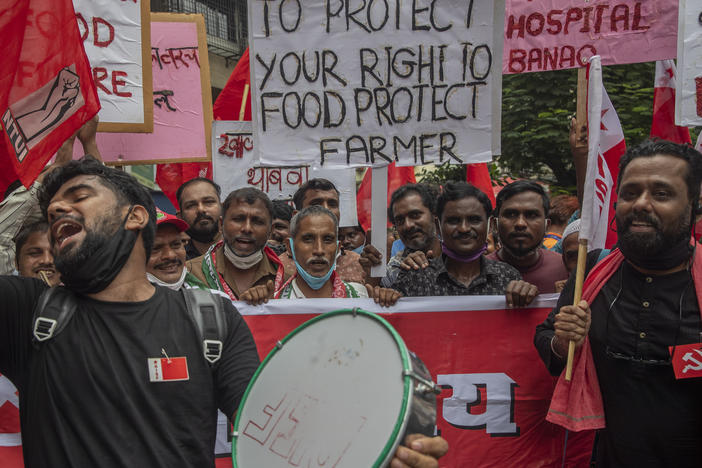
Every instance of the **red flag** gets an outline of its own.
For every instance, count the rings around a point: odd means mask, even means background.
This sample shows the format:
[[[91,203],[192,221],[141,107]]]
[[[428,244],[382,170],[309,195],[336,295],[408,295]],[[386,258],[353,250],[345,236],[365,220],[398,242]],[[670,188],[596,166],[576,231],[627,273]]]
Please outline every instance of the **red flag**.
[[[202,163],[181,163],[161,164],[157,165],[156,178],[156,182],[178,211],[179,207],[176,196],[177,189],[184,183],[196,177],[201,177],[212,178],[212,164],[206,162]]]
[[[491,178],[487,165],[487,163],[475,163],[466,165],[466,180],[485,193],[491,201],[493,208],[496,204],[496,201]]]
[[[626,150],[624,135],[619,119],[602,83],[600,56],[593,56],[588,67],[588,131],[589,151],[586,178],[584,190],[580,238],[589,240],[588,249],[609,248],[616,243],[616,232],[612,229],[615,211],[616,193],[614,186],[618,177],[619,161]]]
[[[357,193],[357,210],[358,220],[365,231],[369,230],[371,226],[371,205],[372,169],[369,168],[366,172]],[[388,168],[388,193],[387,202],[389,204],[392,193],[403,185],[417,182],[414,173],[414,167],[397,167],[393,162]]]
[[[249,51],[248,47],[242,55],[230,76],[224,88],[219,95],[213,106],[214,120],[251,121],[251,105],[249,57]]]
[[[688,127],[675,126],[675,108],[676,68],[673,60],[656,61],[656,69],[653,108],[653,116],[650,137],[657,137],[674,142],[682,144],[687,143],[691,144],[691,139]]]
[[[12,182],[19,179],[27,188],[31,185],[49,160],[65,140],[96,114],[100,107],[88,60],[85,54],[71,0],[26,0],[4,3],[0,26],[0,47],[3,52],[2,71],[0,75],[0,119],[2,130],[0,149],[0,197]]]

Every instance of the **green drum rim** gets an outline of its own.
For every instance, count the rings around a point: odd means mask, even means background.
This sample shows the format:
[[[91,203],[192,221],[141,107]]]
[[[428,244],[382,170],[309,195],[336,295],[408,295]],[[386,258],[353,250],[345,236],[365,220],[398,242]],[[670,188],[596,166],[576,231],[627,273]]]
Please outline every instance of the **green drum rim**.
[[[402,361],[403,371],[410,372],[412,368],[409,352],[403,339],[390,323],[380,316],[374,313],[359,308],[357,309],[342,309],[318,315],[300,325],[278,342],[283,345],[304,329],[324,319],[339,315],[361,315],[372,319],[384,326],[391,335],[398,347]],[[377,459],[371,468],[379,468],[386,462],[390,461],[394,447],[399,443],[398,438],[407,421],[407,414],[409,410],[409,404],[411,389],[410,377],[406,373],[403,377],[403,395],[401,409],[391,434]],[[244,393],[237,411],[233,428],[232,453],[233,468],[245,468],[238,465],[236,457],[237,453],[236,448],[239,435],[239,427],[241,415],[241,410],[248,399],[249,395],[259,376],[268,363],[277,353],[281,348],[280,344],[273,348],[260,365],[252,377]]]

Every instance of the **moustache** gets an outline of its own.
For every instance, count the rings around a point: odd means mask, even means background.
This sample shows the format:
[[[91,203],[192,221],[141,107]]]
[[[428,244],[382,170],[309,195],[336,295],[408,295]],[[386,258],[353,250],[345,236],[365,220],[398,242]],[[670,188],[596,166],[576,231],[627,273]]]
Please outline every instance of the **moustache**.
[[[328,266],[331,264],[329,260],[327,258],[323,257],[312,257],[305,262],[305,266],[310,266],[312,263],[321,262]]]
[[[214,219],[210,216],[205,213],[199,212],[198,213],[193,223],[193,224],[197,224],[199,222],[203,220],[209,220],[209,221],[214,223]]]
[[[183,265],[183,262],[179,259],[175,259],[177,260],[171,260],[164,262],[158,264],[154,266],[155,269],[166,268],[173,266],[179,266]]]
[[[405,231],[404,234],[405,236],[410,237],[417,233],[425,234],[424,233],[423,229],[418,227],[414,227]]]
[[[634,222],[649,224],[655,228],[655,229],[660,230],[660,223],[656,218],[649,214],[643,213],[633,213],[626,216],[622,220],[622,227],[625,229],[629,229]]]
[[[513,232],[508,235],[508,238],[512,239],[519,238],[529,239],[533,239],[533,237],[530,233],[526,232]]]
[[[463,233],[457,232],[451,236],[453,240],[454,239],[460,240],[469,239],[477,239],[477,234],[473,232],[467,232]]]

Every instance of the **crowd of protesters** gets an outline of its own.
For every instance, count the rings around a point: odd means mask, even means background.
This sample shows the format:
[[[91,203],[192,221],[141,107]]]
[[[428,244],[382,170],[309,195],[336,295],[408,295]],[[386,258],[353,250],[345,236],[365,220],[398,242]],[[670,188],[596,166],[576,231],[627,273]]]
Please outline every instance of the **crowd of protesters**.
[[[361,226],[341,226],[339,191],[328,179],[313,179],[301,185],[290,204],[269,199],[265,192],[246,186],[225,195],[214,181],[200,177],[186,182],[177,190],[178,210],[174,216],[156,208],[150,194],[127,173],[102,165],[89,129],[77,135],[89,155],[76,162],[63,147],[55,161],[29,189],[21,187],[7,194],[0,207],[0,278],[0,371],[15,383],[20,394],[23,441],[27,466],[213,466],[217,408],[224,423],[233,415],[259,362],[253,336],[231,302],[241,300],[254,305],[287,298],[370,298],[386,308],[409,296],[503,295],[508,307],[527,306],[541,293],[561,293],[557,306],[537,329],[533,342],[551,374],[562,373],[569,340],[590,353],[601,387],[607,429],[601,430],[593,454],[598,466],[701,466],[702,458],[702,382],[676,380],[671,365],[671,348],[702,341],[699,301],[702,261],[691,236],[700,208],[701,155],[689,147],[662,141],[648,141],[629,150],[621,162],[617,184],[616,227],[619,243],[611,250],[589,252],[586,269],[597,276],[598,285],[586,282],[587,299],[572,305],[580,228],[578,197],[561,195],[550,198],[543,184],[521,179],[502,188],[493,207],[487,195],[467,182],[450,182],[441,187],[410,183],[393,192],[388,207],[389,220],[404,248],[387,259],[385,277],[372,278],[371,268],[385,261]],[[190,289],[209,290],[226,314],[226,337],[213,366],[195,356],[202,355],[181,291]],[[188,383],[152,392],[140,376],[144,358],[163,355],[190,356]],[[441,437],[417,437],[398,449],[391,467],[434,467],[449,448]],[[38,346],[37,319],[47,309],[71,308],[70,322],[63,314],[59,328],[47,331],[52,346]]]

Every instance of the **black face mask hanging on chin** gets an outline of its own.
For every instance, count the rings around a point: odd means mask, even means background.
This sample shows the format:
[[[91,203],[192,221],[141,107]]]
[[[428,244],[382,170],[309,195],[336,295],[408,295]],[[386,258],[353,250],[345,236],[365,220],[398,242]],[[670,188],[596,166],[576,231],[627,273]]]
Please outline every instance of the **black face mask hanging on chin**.
[[[127,219],[132,210],[131,206],[123,221],[115,233],[102,240],[98,234],[91,233],[87,235],[81,248],[89,251],[78,261],[74,262],[68,261],[64,262],[58,257],[55,263],[57,268],[60,272],[62,281],[67,288],[77,293],[84,294],[90,294],[102,291],[110,284],[123,268],[130,256],[138,236],[138,232],[125,229]]]

